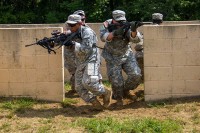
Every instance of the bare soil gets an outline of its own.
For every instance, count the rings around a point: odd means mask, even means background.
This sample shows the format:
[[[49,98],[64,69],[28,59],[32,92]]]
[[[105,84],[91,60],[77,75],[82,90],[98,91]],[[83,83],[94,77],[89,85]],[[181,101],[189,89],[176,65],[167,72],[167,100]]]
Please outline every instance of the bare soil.
[[[193,131],[200,132],[200,98],[180,99],[172,100],[154,104],[145,102],[143,98],[143,93],[139,93],[142,95],[136,101],[132,101],[127,99],[124,100],[124,105],[120,107],[112,106],[117,101],[112,100],[111,106],[107,109],[103,111],[98,111],[92,110],[92,105],[84,102],[83,100],[79,98],[77,94],[73,95],[66,95],[67,98],[77,99],[78,103],[63,108],[60,103],[47,103],[37,104],[32,108],[26,110],[22,112],[14,112],[14,113],[3,110],[0,110],[0,132],[42,132],[43,130],[49,132],[53,131],[56,132],[83,132],[83,129],[74,129],[67,125],[74,121],[78,118],[97,118],[112,117],[121,119],[126,118],[140,118],[149,117],[159,119],[164,119],[171,118],[180,120],[184,123],[184,127],[183,132],[191,132]],[[133,94],[136,92],[143,92],[143,86],[139,86],[136,90],[131,92]],[[7,125],[10,125],[9,128],[6,128],[6,124]],[[5,125],[5,127],[5,128],[1,125]],[[100,99],[102,103],[102,99]]]

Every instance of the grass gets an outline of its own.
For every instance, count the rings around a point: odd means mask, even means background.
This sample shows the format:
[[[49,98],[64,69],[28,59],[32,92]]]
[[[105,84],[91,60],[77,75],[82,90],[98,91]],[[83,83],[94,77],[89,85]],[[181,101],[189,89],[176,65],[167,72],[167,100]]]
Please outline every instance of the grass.
[[[71,86],[69,82],[66,82],[65,85],[64,89],[65,87],[65,91],[67,91],[71,90]]]
[[[193,102],[182,102],[181,100],[176,102],[157,102],[145,104],[140,101],[136,103],[131,104],[123,109],[117,110],[108,110],[101,112],[90,112],[89,108],[90,106],[78,104],[79,100],[78,98],[67,98],[61,103],[51,103],[40,101],[35,100],[28,98],[0,98],[0,132],[33,132],[37,133],[58,132],[72,132],[105,133],[158,133],[183,133],[187,132],[194,133],[200,133],[200,111],[199,113],[200,102],[197,100]],[[109,81],[103,81],[103,84],[111,88]],[[67,83],[65,86],[66,90],[70,90],[71,86]],[[138,107],[137,104],[141,104]]]
[[[66,82],[65,85],[65,91],[69,92],[67,91],[71,90],[71,86],[69,82]],[[105,80],[101,82],[103,83],[103,84],[108,87],[111,88],[111,85],[109,81]]]
[[[166,103],[164,102],[154,102],[146,104],[150,107],[154,107],[159,108],[167,106],[166,105]]]
[[[198,126],[200,122],[200,116],[197,108],[198,108],[200,104],[194,103],[178,104],[176,105],[164,103],[155,103],[149,104],[150,109],[166,109],[166,112],[170,111],[172,113],[180,113],[173,110],[179,107],[182,112],[193,114],[191,117],[186,120],[181,118],[178,120],[175,118],[170,118],[170,116],[161,119],[157,118],[149,117],[141,117],[137,118],[133,117],[121,117],[111,116],[111,114],[108,118],[106,114],[100,117],[99,116],[91,118],[79,116],[73,117],[71,121],[66,122],[65,114],[70,110],[64,108],[77,103],[78,101],[68,98],[61,104],[63,108],[60,108],[61,112],[60,113],[59,118],[55,118],[52,114],[57,112],[52,110],[52,112],[48,112],[49,114],[44,113],[46,117],[37,117],[32,124],[32,121],[27,122],[22,118],[16,116],[16,114],[22,113],[18,111],[23,109],[26,113],[24,116],[25,120],[27,115],[28,111],[31,107],[34,111],[34,105],[37,105],[38,110],[43,109],[43,104],[45,103],[26,98],[15,99],[7,100],[1,100],[0,103],[1,114],[6,112],[10,114],[3,118],[2,122],[0,118],[0,132],[7,132],[20,131],[18,132],[25,131],[29,132],[34,131],[38,133],[55,132],[59,132],[60,130],[68,132],[68,129],[72,129],[76,131],[92,133],[92,132],[99,133],[103,133],[107,132],[112,133],[168,133],[180,133],[184,132],[183,129],[186,125],[193,124],[189,131],[194,133],[198,133],[200,130]],[[38,113],[43,113],[40,110],[36,115],[43,116]],[[14,127],[12,121],[16,121],[13,123],[18,123]],[[170,110],[168,110],[167,106],[170,106]],[[36,123],[35,127],[31,127]],[[111,110],[109,114],[113,113]],[[25,121],[23,124],[21,120]],[[76,116],[76,111],[74,115]]]
[[[79,119],[77,120],[73,123],[75,127],[84,127],[84,128],[86,132],[105,133],[105,132],[118,133],[122,132],[125,133],[142,133],[140,132],[149,133],[171,133],[175,132],[174,133],[182,132],[182,127],[179,121],[174,120],[170,119],[160,120],[152,118],[131,119],[128,119],[118,120],[114,118],[109,117],[107,118],[100,119],[94,118],[87,119],[89,118]]]
[[[65,98],[63,102],[61,104],[63,108],[68,107],[77,103],[79,102],[75,99],[67,98]]]
[[[0,107],[3,109],[11,110],[11,111],[15,112],[19,112],[23,113],[26,109],[32,108],[32,107],[36,102],[37,104],[36,100],[34,100],[30,98],[16,98],[14,99],[13,99],[6,101],[2,101],[4,102],[0,103]]]
[[[0,131],[9,132],[11,127],[11,124],[7,123],[3,123],[0,127]]]
[[[192,117],[191,118],[193,122],[193,123],[197,125],[198,124],[200,124],[200,117],[199,113],[194,113]]]
[[[109,81],[105,80],[103,80],[102,83],[106,86],[110,88],[111,88],[111,85]]]

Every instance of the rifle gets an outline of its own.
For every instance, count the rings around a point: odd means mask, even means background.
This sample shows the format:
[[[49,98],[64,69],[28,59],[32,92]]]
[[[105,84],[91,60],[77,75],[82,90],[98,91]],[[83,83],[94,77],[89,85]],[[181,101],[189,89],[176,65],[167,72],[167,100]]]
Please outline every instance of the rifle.
[[[116,29],[118,28],[116,27],[123,27],[125,32],[125,33],[130,29],[132,22],[125,21],[121,21],[121,22],[113,24],[109,24],[108,27],[108,31],[111,32]],[[134,21],[138,24],[138,28],[139,27],[143,25],[152,24],[152,22],[148,22]]]
[[[25,47],[28,47],[34,45],[39,45],[48,50],[48,53],[51,54],[51,52],[54,52],[55,55],[56,53],[54,49],[52,49],[56,43],[56,46],[60,46],[56,49],[58,49],[64,45],[69,41],[74,38],[77,34],[77,32],[69,34],[60,33],[58,30],[56,30],[51,33],[52,37],[44,37],[43,39],[39,40],[36,38],[36,42],[32,44],[25,45]]]

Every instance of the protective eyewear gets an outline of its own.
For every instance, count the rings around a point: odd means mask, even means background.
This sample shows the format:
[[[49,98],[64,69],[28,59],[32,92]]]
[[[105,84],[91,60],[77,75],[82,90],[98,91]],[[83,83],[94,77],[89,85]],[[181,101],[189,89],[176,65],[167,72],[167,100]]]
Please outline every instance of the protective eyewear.
[[[69,28],[70,27],[73,27],[77,25],[75,24],[70,24],[68,23]]]
[[[123,20],[120,21],[116,21],[120,24],[123,24],[127,22]]]

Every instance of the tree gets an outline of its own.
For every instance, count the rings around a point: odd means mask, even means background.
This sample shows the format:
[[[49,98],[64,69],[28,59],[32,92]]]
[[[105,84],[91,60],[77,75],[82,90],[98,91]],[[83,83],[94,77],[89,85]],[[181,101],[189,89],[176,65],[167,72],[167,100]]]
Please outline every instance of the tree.
[[[87,19],[87,22],[102,22],[111,17],[111,12],[117,9],[124,10],[126,13],[127,20],[132,21],[136,20],[151,21],[151,17],[152,13],[159,12],[164,15],[164,20],[173,20],[175,21],[180,20],[184,21],[191,20],[196,20],[200,19],[200,0],[130,0],[92,0],[94,1],[88,0],[28,0],[30,1],[24,0],[1,0],[0,5],[0,23],[22,24],[23,23],[64,23],[67,19],[67,17],[75,11],[81,9],[85,11]]]

